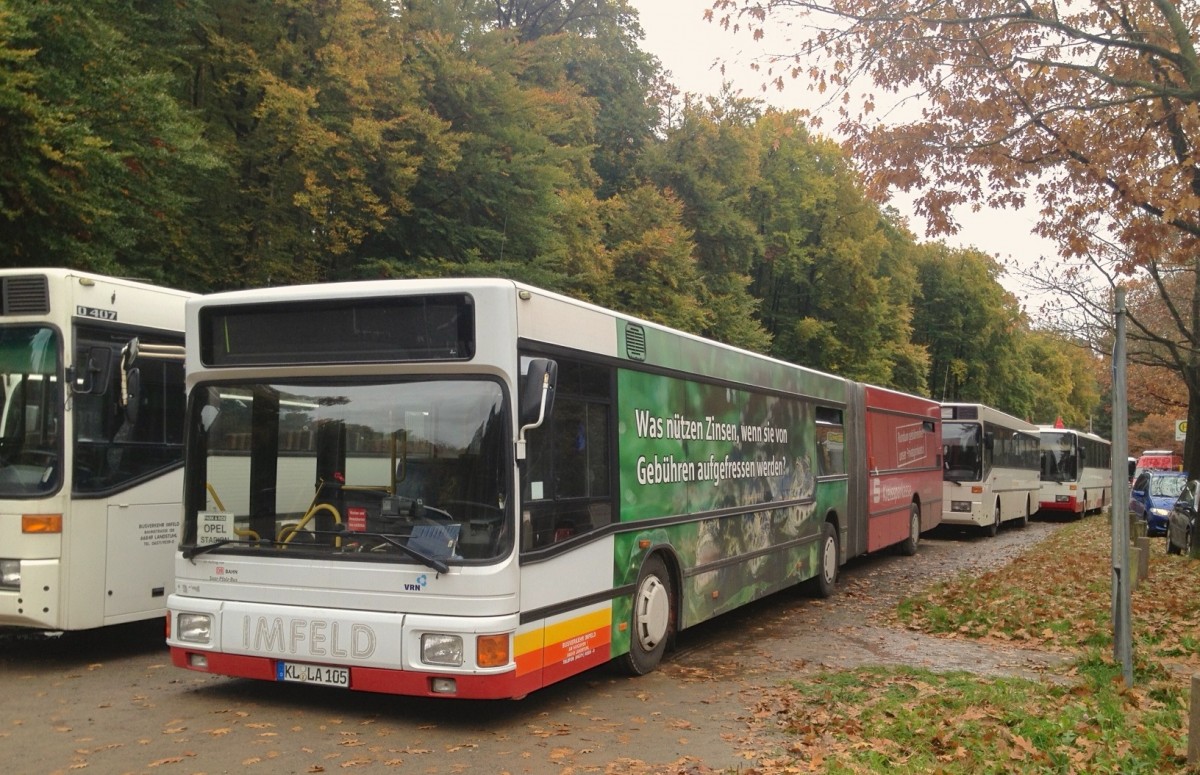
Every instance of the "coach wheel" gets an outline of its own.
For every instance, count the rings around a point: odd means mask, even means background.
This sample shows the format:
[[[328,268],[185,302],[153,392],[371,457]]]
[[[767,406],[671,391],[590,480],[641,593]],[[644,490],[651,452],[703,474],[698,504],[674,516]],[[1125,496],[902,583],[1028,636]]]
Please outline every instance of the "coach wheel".
[[[994,517],[993,522],[988,526],[987,531],[989,537],[994,537],[998,534],[1001,522],[1001,511],[1000,504],[997,502],[995,506]]]
[[[630,647],[625,659],[625,667],[632,675],[644,675],[654,670],[661,661],[671,634],[674,620],[673,599],[670,576],[665,563],[659,555],[653,555],[644,562],[636,586],[631,614],[631,630]]]
[[[918,549],[920,538],[920,527],[921,517],[919,504],[913,502],[910,507],[910,516],[909,535],[900,545],[900,553],[906,556],[911,556],[915,555]]]
[[[826,522],[822,524],[819,549],[819,571],[812,583],[812,590],[817,597],[828,598],[834,594],[838,573],[838,542],[837,533],[833,524]]]

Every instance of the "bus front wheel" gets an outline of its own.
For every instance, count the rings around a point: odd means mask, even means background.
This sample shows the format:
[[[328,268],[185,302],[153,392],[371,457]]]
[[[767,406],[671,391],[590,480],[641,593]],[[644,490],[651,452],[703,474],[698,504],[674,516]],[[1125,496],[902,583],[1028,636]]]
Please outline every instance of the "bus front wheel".
[[[999,502],[995,506],[994,517],[993,522],[986,528],[988,537],[994,537],[998,534],[1001,524],[1001,508]]]
[[[838,573],[838,541],[836,529],[829,521],[822,524],[819,547],[819,567],[817,576],[811,582],[812,593],[821,598],[828,598],[834,594]]]
[[[624,666],[631,675],[644,675],[654,670],[661,661],[671,634],[674,618],[674,600],[671,587],[671,579],[665,563],[657,554],[647,559],[643,565],[636,586],[631,614],[631,634],[629,650],[625,656]]]

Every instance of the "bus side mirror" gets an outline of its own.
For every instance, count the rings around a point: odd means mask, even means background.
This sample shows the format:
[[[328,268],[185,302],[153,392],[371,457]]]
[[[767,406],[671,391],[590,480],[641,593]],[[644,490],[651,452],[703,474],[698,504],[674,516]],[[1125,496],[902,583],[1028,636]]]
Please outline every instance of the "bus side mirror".
[[[73,393],[79,394],[102,395],[107,392],[113,353],[108,347],[91,347],[87,353],[81,374],[79,367],[73,366],[67,370],[67,379]]]
[[[530,363],[525,388],[520,400],[519,425],[523,428],[537,427],[552,413],[557,375],[557,362],[549,359],[533,359]]]

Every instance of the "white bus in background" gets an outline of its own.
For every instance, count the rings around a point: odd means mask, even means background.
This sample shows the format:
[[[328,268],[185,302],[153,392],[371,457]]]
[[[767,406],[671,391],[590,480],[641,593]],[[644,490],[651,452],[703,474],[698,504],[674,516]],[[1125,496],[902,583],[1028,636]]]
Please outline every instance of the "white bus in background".
[[[56,631],[80,630],[162,616],[172,577],[182,489],[183,411],[183,328],[185,300],[194,294],[114,278],[57,268],[0,270],[0,626]]]
[[[1002,523],[1015,520],[1024,526],[1038,507],[1040,486],[1040,440],[1038,426],[981,404],[942,404],[943,434],[943,524],[981,527],[991,536],[996,535]]]
[[[1112,501],[1112,476],[1111,443],[1095,434],[1052,426],[1041,426],[1039,430],[1041,455],[1039,511],[1044,515],[1064,515],[1078,517],[1101,510]]]

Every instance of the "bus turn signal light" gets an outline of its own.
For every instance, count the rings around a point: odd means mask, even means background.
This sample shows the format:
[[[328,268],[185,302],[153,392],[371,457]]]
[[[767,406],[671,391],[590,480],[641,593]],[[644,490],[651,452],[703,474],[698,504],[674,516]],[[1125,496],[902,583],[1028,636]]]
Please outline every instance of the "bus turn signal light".
[[[24,514],[21,519],[22,533],[29,534],[62,534],[62,514]]]
[[[476,646],[476,659],[478,667],[501,667],[507,665],[509,661],[509,637],[507,633],[498,635],[484,635],[478,636]]]

